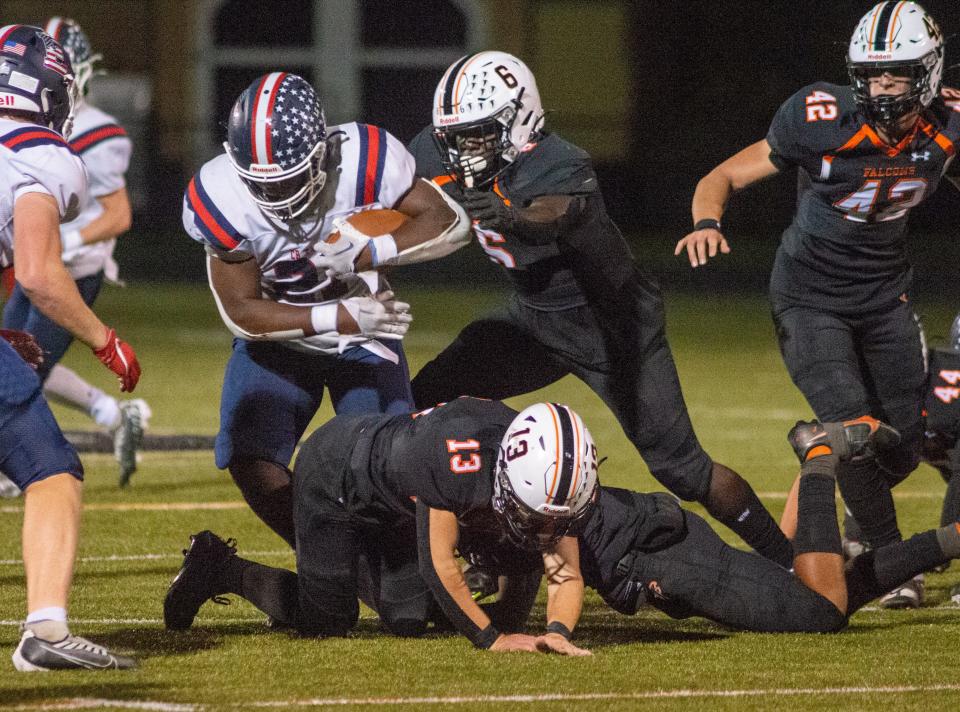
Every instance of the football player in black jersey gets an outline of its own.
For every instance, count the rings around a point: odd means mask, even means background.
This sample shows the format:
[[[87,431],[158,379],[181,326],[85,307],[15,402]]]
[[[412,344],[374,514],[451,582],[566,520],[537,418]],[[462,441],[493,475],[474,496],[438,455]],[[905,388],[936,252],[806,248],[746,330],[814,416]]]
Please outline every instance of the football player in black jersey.
[[[760,553],[789,568],[793,553],[789,543],[747,482],[732,470],[711,460],[698,441],[689,419],[665,330],[663,302],[656,282],[635,264],[626,241],[607,214],[588,153],[543,128],[544,114],[533,74],[521,61],[504,52],[482,52],[461,58],[450,67],[436,88],[432,124],[409,144],[420,175],[433,180],[464,206],[472,218],[480,244],[490,259],[504,267],[516,291],[504,310],[470,323],[449,346],[416,375],[411,385],[417,407],[426,407],[463,395],[501,399],[535,391],[572,373],[583,381],[609,406],[655,477],[683,500],[697,501]]]
[[[934,191],[953,160],[960,129],[960,102],[940,96],[945,44],[936,22],[915,2],[879,2],[862,18],[851,40],[847,64],[852,85],[842,86],[819,82],[800,90],[779,109],[765,138],[719,165],[698,184],[693,200],[694,231],[677,243],[676,255],[685,251],[693,268],[731,250],[719,224],[731,194],[782,170],[797,169],[801,178],[797,212],[778,249],[770,284],[772,309],[783,357],[791,376],[821,421],[845,421],[869,414],[888,422],[902,434],[901,445],[878,458],[859,459],[840,466],[838,481],[845,503],[861,526],[864,540],[875,547],[901,540],[890,488],[918,466],[923,435],[921,412],[925,379],[921,328],[910,303],[911,270],[905,251],[906,215]],[[886,599],[891,606],[919,605],[922,592],[921,580]]]
[[[925,402],[926,422],[923,451],[923,459],[938,470],[947,484],[940,520],[941,526],[960,519],[960,314],[952,324],[949,343],[946,347],[930,349],[928,360],[929,383]],[[951,598],[960,604],[960,584],[951,590]]]
[[[664,494],[645,494],[601,486],[597,503],[583,525],[570,529],[579,541],[579,566],[585,586],[594,588],[609,606],[621,613],[632,614],[646,603],[676,618],[701,616],[737,629],[761,632],[833,632],[844,628],[850,616],[871,600],[926,570],[960,556],[960,526],[955,520],[939,528],[864,553],[844,566],[835,503],[835,472],[844,461],[895,445],[900,438],[893,429],[869,417],[843,423],[797,423],[787,438],[801,461],[795,574],[753,553],[738,550],[724,543],[702,518],[680,508],[674,499]],[[496,574],[498,561],[509,560],[510,552],[500,549],[493,557],[481,548],[478,557]],[[468,542],[460,547],[465,556],[474,559],[474,547],[484,542]]]
[[[579,417],[565,405],[537,404],[518,414],[500,402],[462,398],[436,408],[403,416],[338,416],[317,430],[300,449],[293,478],[297,574],[237,558],[233,546],[207,531],[195,536],[163,605],[167,628],[188,629],[203,601],[231,592],[248,598],[275,619],[309,635],[345,635],[358,618],[359,563],[365,559],[373,584],[370,597],[386,627],[396,635],[417,636],[425,631],[436,601],[448,621],[478,647],[499,651],[548,651],[571,655],[590,654],[569,643],[569,633],[579,616],[584,586],[577,567],[577,541],[565,533],[589,513],[597,492],[597,455],[591,436]],[[488,613],[473,600],[456,557],[461,527],[476,532],[494,532],[498,540],[505,536],[542,553],[548,585],[547,632],[540,636],[500,633]],[[533,597],[524,595],[528,611]]]

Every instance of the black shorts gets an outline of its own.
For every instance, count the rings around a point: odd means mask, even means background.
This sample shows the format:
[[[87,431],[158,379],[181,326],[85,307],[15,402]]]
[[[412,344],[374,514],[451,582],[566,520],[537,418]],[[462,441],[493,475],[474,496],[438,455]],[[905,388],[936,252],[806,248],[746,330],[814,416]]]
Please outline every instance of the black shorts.
[[[922,409],[926,378],[923,333],[919,322],[908,302],[899,302],[885,311],[852,317],[804,307],[781,305],[774,298],[773,311],[781,352],[791,377],[821,421],[841,421],[869,414],[889,424],[901,432],[901,445],[882,454],[881,463],[895,475],[903,478],[919,464],[923,434]]]
[[[294,472],[294,514],[299,594],[298,630],[309,635],[344,635],[356,623],[359,613],[358,597],[359,561],[364,557],[374,586],[369,593],[384,624],[394,634],[406,636],[423,634],[432,610],[432,596],[419,575],[415,521],[413,517],[383,512],[370,502],[366,493],[358,491],[352,475],[351,460],[355,444],[362,438],[361,429],[379,420],[382,415],[356,418],[335,418],[315,432],[304,445],[297,459]]]
[[[704,520],[693,513],[685,512],[688,532],[682,541],[655,553],[638,555],[628,576],[643,586],[647,602],[674,618],[700,616],[737,629],[761,632],[831,632],[844,627],[846,619],[829,600],[808,588],[790,572],[755,553],[742,551],[725,544]]]
[[[422,368],[411,383],[417,408],[429,407],[465,395],[499,400],[532,392],[571,374],[583,381],[607,404],[657,480],[682,499],[701,501],[709,489],[712,463],[693,432],[665,331],[663,305],[659,295],[652,291],[614,324],[598,315],[588,304],[552,312],[533,309],[513,298],[506,310],[470,323],[446,349]]]

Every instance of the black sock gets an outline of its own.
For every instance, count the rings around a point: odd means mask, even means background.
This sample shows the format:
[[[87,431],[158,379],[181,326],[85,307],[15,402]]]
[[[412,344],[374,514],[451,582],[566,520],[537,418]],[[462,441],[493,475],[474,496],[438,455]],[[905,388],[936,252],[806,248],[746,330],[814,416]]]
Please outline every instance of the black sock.
[[[272,567],[237,557],[232,557],[223,571],[224,593],[233,593],[247,600],[276,621],[291,627],[296,625],[299,608],[299,595],[297,577],[295,573],[286,569]]]
[[[950,477],[944,499],[940,524],[944,526],[960,521],[960,471]]]
[[[867,458],[856,461],[840,463],[837,469],[837,482],[844,501],[861,528],[864,540],[875,548],[900,541],[902,537],[897,524],[895,507],[889,486],[880,473],[878,464],[874,458]]]
[[[793,545],[797,555],[808,553],[822,553],[841,554],[841,540],[836,512],[835,489],[835,479],[829,474],[821,474],[826,471],[832,472],[836,465],[836,456],[822,456],[803,464],[799,486],[797,530]],[[824,462],[833,459],[832,463]]]
[[[906,541],[896,542],[867,552],[851,561],[846,572],[848,595],[848,613],[852,613],[870,601],[896,588],[914,577],[943,563],[948,560],[938,540],[938,532],[933,530],[915,535]]]
[[[792,545],[746,481],[739,475],[723,465],[714,463],[711,485],[705,506],[712,516],[732,530],[759,554],[786,568],[792,568],[794,552]]]

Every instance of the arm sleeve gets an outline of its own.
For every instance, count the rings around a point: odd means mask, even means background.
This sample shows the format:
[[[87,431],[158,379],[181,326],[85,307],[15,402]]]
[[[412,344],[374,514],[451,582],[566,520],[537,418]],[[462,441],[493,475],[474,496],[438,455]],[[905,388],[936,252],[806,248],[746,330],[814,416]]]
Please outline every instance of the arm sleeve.
[[[803,155],[801,143],[800,125],[805,107],[803,103],[803,92],[799,92],[786,101],[777,112],[772,121],[766,137],[768,143],[772,149],[770,159],[778,169],[783,170],[791,166],[801,165]]]
[[[393,208],[410,190],[414,183],[416,171],[415,159],[402,143],[391,134],[384,131],[386,139],[386,146],[383,178],[378,197],[379,202],[386,208]]]
[[[482,629],[477,626],[447,591],[433,565],[430,539],[429,506],[418,500],[416,509],[418,550],[420,573],[425,583],[430,587],[435,599],[448,619],[475,647],[486,649],[492,646],[499,634],[492,624]]]
[[[92,147],[82,155],[87,166],[90,179],[90,192],[94,197],[98,197],[111,194],[125,187],[125,174],[129,166],[132,150],[132,144],[130,140],[121,136],[104,141]]]
[[[24,150],[14,155],[10,162],[19,177],[14,183],[14,203],[22,195],[32,192],[48,194],[56,199],[62,222],[68,222],[76,217],[87,198],[87,173],[81,160],[64,147],[54,146],[40,146]]]

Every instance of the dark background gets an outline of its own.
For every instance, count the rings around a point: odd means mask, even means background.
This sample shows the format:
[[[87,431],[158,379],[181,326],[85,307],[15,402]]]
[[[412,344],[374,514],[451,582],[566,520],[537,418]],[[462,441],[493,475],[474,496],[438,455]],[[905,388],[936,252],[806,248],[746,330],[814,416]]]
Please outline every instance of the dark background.
[[[630,58],[632,92],[627,142],[618,161],[598,163],[597,170],[611,214],[626,233],[640,260],[649,265],[670,286],[683,289],[720,288],[762,292],[779,236],[793,213],[796,176],[783,174],[734,198],[724,221],[734,254],[695,273],[671,253],[675,242],[689,230],[689,203],[697,181],[716,164],[764,135],[777,107],[798,89],[818,79],[846,84],[844,57],[852,29],[871,4],[851,1],[689,0],[682,2],[635,2],[628,4],[628,45],[622,49]],[[182,187],[190,177],[187,167],[166,166],[151,190],[152,196],[135,220],[136,233],[162,233],[165,248],[158,252],[149,240],[121,240],[118,252],[126,274],[133,279],[202,279],[203,273],[198,251],[178,230]],[[960,195],[946,185],[911,215],[912,249],[918,268],[918,290],[956,300],[956,225],[960,224]],[[357,119],[379,123],[405,140],[429,120],[429,101],[438,75],[413,84],[407,74],[392,82],[383,76],[365,91],[376,91],[378,107],[396,107]],[[495,272],[476,250],[414,272],[416,279],[461,279],[465,269],[479,280],[495,279]],[[565,75],[604,71],[578,62],[576,43],[571,44],[568,61],[559,66],[531,66],[541,83],[562,82]],[[960,32],[960,15],[956,0],[927,0],[923,5],[938,19],[948,39]],[[271,43],[262,23],[247,27],[240,23],[232,30],[256,43]],[[387,28],[376,22],[370,32],[394,38],[412,36],[408,28]],[[292,42],[296,31],[274,24],[277,44]],[[948,42],[947,63],[960,62],[960,42]],[[245,85],[247,77],[224,77],[227,84]],[[959,84],[960,71],[946,74]]]

